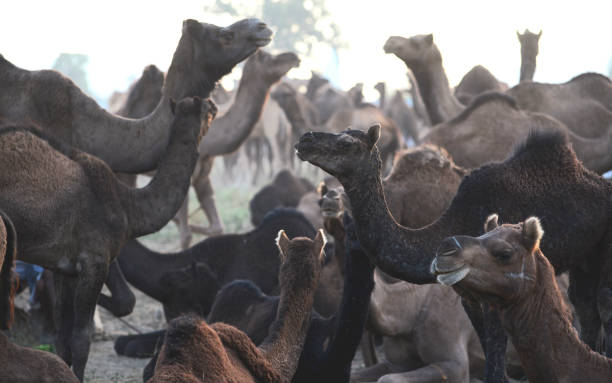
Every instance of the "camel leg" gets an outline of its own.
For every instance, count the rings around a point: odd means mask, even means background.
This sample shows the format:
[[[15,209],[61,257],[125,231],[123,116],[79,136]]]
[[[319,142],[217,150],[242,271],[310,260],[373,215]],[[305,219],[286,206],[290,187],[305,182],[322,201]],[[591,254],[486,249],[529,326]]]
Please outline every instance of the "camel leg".
[[[128,285],[116,260],[110,263],[108,275],[106,279],[105,284],[109,289],[111,293],[110,297],[104,294],[100,294],[98,298],[98,304],[108,310],[116,317],[122,317],[128,315],[132,312],[135,305],[135,297]]]
[[[364,329],[360,343],[361,347],[362,354],[365,366],[365,367],[369,367],[378,363],[375,347],[374,337],[372,333],[368,329]]]
[[[180,239],[181,247],[184,250],[188,248],[192,239],[191,230],[188,223],[189,213],[189,194],[187,194],[184,200],[176,214],[173,219],[178,227]]]
[[[463,306],[478,336],[486,358],[485,373],[485,383],[504,382],[508,382],[505,369],[505,358],[507,342],[507,336],[502,327],[498,312],[487,305],[480,305],[479,303],[466,299],[462,299]]]
[[[580,337],[592,350],[599,351],[600,347],[601,321],[598,310],[597,303],[597,288],[599,283],[599,279],[597,275],[575,268],[570,270],[570,275],[569,296],[578,317],[581,329]]]
[[[223,227],[222,222],[217,211],[214,199],[214,193],[209,176],[212,168],[214,158],[201,158],[198,161],[198,165],[196,168],[192,177],[192,185],[196,191],[196,195],[204,212],[206,215],[209,222],[209,227],[205,228],[200,226],[193,225],[189,225],[189,228],[194,232],[209,236],[221,234],[223,231]]]
[[[54,313],[54,319],[56,326],[56,334],[55,347],[57,355],[64,360],[69,367],[72,366],[72,353],[70,345],[74,318],[74,295],[76,284],[76,278],[56,273],[53,278],[56,298]]]
[[[389,362],[383,362],[357,371],[351,374],[350,381],[351,383],[355,383],[376,382],[379,378],[383,376],[397,371]]]
[[[108,272],[108,267],[106,263],[106,258],[92,253],[87,253],[80,257],[81,269],[75,288],[73,306],[74,317],[70,347],[72,355],[72,365],[74,373],[80,381],[83,381],[85,369],[88,357],[91,342],[90,336],[97,299],[99,295]]]

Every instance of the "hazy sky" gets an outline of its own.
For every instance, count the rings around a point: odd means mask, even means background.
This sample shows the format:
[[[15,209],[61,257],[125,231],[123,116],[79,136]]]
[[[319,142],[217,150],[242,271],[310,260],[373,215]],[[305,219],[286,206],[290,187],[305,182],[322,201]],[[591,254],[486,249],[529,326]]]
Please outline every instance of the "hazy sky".
[[[376,96],[371,86],[384,79],[391,88],[403,88],[407,83],[404,64],[393,55],[385,55],[381,47],[390,35],[410,36],[423,33],[434,33],[434,40],[440,49],[451,85],[458,83],[463,75],[474,65],[482,64],[499,78],[512,86],[519,80],[520,52],[516,31],[528,28],[533,31],[543,30],[535,80],[545,82],[563,82],[582,72],[593,71],[607,74],[612,54],[612,2],[587,0],[564,3],[560,1],[422,1],[416,2],[391,0],[363,1],[327,0],[328,7],[348,47],[340,52],[339,83],[346,89],[356,82],[364,82],[368,99]],[[192,18],[225,26],[236,20],[204,13],[204,1],[179,0],[174,2],[129,0],[84,1],[59,0],[53,1],[20,1],[4,2],[0,16],[0,53],[16,65],[28,69],[49,68],[60,52],[89,54],[89,80],[92,90],[101,96],[107,96],[115,89],[124,90],[131,80],[139,76],[144,66],[152,63],[166,71],[180,36],[182,19]],[[295,77],[308,78],[311,68],[323,72],[329,67],[330,51],[324,47],[315,51],[315,59],[303,60],[300,68],[289,73]]]

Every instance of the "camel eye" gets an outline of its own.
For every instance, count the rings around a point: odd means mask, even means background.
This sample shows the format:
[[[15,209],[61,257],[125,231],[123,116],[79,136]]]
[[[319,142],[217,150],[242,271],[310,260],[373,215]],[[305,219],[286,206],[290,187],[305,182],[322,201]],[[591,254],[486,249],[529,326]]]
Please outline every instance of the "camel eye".
[[[494,252],[492,255],[496,258],[502,261],[506,261],[510,259],[511,258],[513,254],[511,250],[501,250]]]

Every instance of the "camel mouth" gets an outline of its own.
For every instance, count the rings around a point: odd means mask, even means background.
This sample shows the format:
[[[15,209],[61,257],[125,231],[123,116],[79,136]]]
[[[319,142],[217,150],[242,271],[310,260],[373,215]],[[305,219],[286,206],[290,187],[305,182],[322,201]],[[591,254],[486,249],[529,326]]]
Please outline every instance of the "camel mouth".
[[[251,41],[258,47],[263,47],[269,44],[272,40],[272,38],[270,37],[261,37],[259,38],[252,38]]]
[[[464,279],[468,275],[470,271],[470,267],[466,265],[462,265],[459,267],[452,270],[442,270],[438,268],[437,259],[436,257],[431,265],[430,272],[436,276],[436,280],[441,284],[446,286],[450,286],[454,285]]]
[[[337,218],[341,216],[341,212],[336,210],[326,209],[322,209],[321,212],[323,217],[326,218]]]

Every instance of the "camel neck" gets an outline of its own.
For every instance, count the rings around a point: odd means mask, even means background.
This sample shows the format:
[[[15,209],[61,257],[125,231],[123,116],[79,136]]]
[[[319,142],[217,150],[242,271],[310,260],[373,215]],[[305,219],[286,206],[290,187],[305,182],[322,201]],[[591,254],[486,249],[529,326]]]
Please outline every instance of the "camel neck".
[[[579,338],[570,320],[570,312],[563,302],[563,299],[557,287],[552,266],[539,260],[536,283],[532,295],[501,311],[502,323],[518,353],[529,381],[548,383],[583,381],[587,382],[609,382],[612,375],[612,360],[591,350]]]
[[[188,250],[173,254],[163,254],[155,252],[149,249],[136,240],[128,240],[121,250],[117,260],[126,279],[129,283],[147,295],[163,303],[168,296],[167,289],[160,282],[162,275],[166,272],[172,270],[180,269],[189,265],[193,262],[190,249]]]
[[[177,116],[173,122],[171,129],[172,133],[165,154],[161,160],[154,176],[150,183],[142,189],[130,188],[123,184],[119,184],[121,202],[126,212],[130,230],[129,239],[152,233],[160,229],[175,215],[183,201],[190,185],[190,178],[198,158],[196,125],[199,131],[201,122],[199,116]]]
[[[224,115],[219,117],[214,120],[208,133],[203,139],[199,146],[199,151],[200,155],[217,156],[235,152],[248,137],[259,120],[269,96],[271,84],[262,79],[259,73],[250,73],[245,75],[241,78],[235,99],[228,111]]]
[[[525,52],[521,49],[521,56],[520,79],[519,83],[528,82],[532,82],[534,75],[536,67],[536,60],[537,56],[529,52]]]
[[[393,218],[387,207],[380,177],[380,162],[378,149],[374,149],[371,154],[377,158],[368,161],[370,169],[359,168],[359,177],[350,178],[338,176],[350,200],[360,243],[373,262],[386,273],[394,277],[413,283],[421,284],[434,282],[434,278],[430,271],[430,265],[434,257],[437,244],[447,235],[453,234],[457,229],[445,214],[434,223],[421,229],[415,230],[400,226]]]
[[[417,82],[432,125],[438,124],[448,120],[460,113],[463,108],[450,91],[449,83],[441,61],[422,66],[416,66],[412,69]]]

